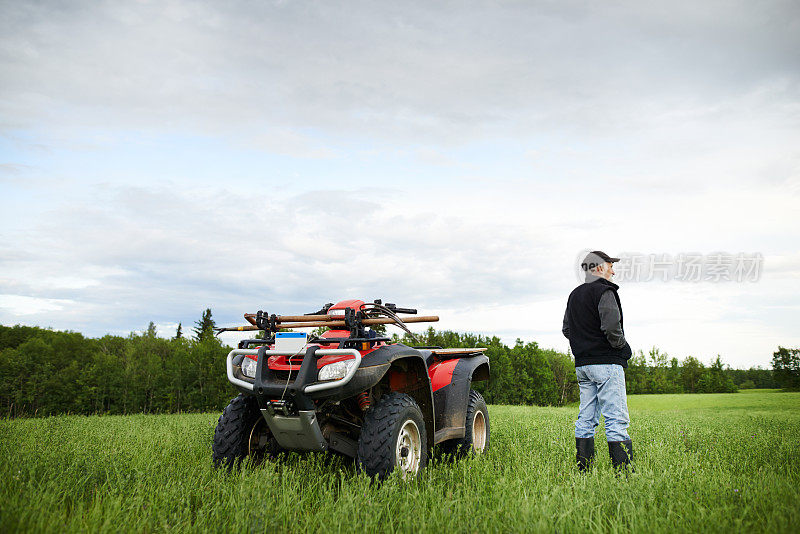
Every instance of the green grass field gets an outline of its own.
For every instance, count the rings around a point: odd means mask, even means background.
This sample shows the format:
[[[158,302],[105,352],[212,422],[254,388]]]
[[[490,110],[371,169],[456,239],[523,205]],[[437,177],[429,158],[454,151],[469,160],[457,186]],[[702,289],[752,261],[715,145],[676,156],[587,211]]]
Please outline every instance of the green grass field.
[[[405,482],[395,477],[378,486],[354,470],[353,463],[328,455],[292,455],[285,461],[229,473],[210,468],[210,446],[217,414],[87,417],[71,416],[24,420],[0,420],[0,531],[155,531],[304,532],[398,531],[475,532],[537,531],[548,532],[618,532],[731,531],[796,532],[800,525],[800,393],[761,391],[734,394],[633,396],[629,398],[637,473],[629,478],[614,478],[601,430],[598,463],[589,476],[578,475],[574,466],[573,423],[577,408],[491,406],[491,449],[486,455],[469,460],[433,462],[416,481]]]

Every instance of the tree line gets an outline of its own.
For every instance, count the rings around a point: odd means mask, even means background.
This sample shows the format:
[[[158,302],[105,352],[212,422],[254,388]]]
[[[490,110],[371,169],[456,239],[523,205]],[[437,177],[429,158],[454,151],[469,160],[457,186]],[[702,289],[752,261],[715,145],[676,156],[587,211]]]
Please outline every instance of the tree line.
[[[165,413],[221,410],[237,391],[228,383],[224,366],[225,357],[231,348],[222,344],[214,335],[211,310],[206,310],[193,328],[191,337],[185,338],[181,324],[172,338],[159,337],[152,322],[145,331],[124,336],[107,335],[100,338],[89,338],[78,333],[23,326],[0,326],[0,409],[5,416],[42,416],[67,413],[89,414]],[[491,364],[490,381],[474,384],[490,404],[504,404],[561,406],[578,400],[578,390],[573,361],[570,355],[519,340],[512,346],[505,345],[499,338],[430,329],[413,340],[408,336],[393,338],[411,345],[451,347],[486,347]],[[691,356],[680,362],[655,348],[647,354],[640,352],[631,360],[626,376],[628,393],[726,392],[744,388],[779,387],[776,377],[797,377],[800,349],[781,349],[781,372],[757,368],[746,370],[730,369],[718,358],[707,367]]]
[[[654,347],[647,353],[639,351],[631,358],[626,374],[626,386],[629,394],[655,393],[706,393],[735,392],[741,389],[768,388],[779,388],[779,383],[775,380],[773,370],[754,367],[746,370],[734,369],[724,365],[719,354],[707,367],[695,357],[689,356],[681,361],[662,352]]]
[[[481,392],[489,403],[502,404],[522,404],[561,405],[579,400],[573,357],[551,349],[542,349],[535,342],[525,343],[518,339],[513,347],[505,346],[496,336],[491,338],[452,332],[437,332],[431,327],[421,339],[427,345],[449,347],[464,347],[475,346],[488,347],[492,378]],[[682,393],[718,393],[735,392],[741,389],[786,387],[774,378],[772,370],[755,367],[745,370],[733,369],[723,363],[719,355],[708,367],[692,355],[681,361],[654,347],[647,353],[640,350],[629,360],[626,372],[626,389],[629,394]],[[406,335],[401,341],[408,343],[413,341]],[[800,349],[795,353],[800,357]]]
[[[233,392],[226,376],[223,363],[229,347],[224,347],[214,335],[210,309],[205,311],[191,338],[184,337],[181,324],[173,338],[167,339],[158,336],[153,322],[143,333],[132,333],[126,337],[108,335],[95,339],[77,333],[22,326],[0,326],[0,404],[4,414],[12,416],[48,415],[65,413],[82,414],[108,414],[157,413],[214,410],[223,408]]]

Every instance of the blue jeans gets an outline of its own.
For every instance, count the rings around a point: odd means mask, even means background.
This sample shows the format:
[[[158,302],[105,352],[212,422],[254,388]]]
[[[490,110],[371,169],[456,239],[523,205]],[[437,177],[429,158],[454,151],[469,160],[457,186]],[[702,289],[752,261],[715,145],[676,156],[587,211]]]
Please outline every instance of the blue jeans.
[[[600,414],[605,417],[606,441],[626,441],[630,439],[627,430],[630,421],[627,406],[624,370],[622,366],[615,364],[598,364],[575,367],[580,390],[580,407],[578,417],[575,423],[575,434],[577,438],[592,438],[599,423]]]

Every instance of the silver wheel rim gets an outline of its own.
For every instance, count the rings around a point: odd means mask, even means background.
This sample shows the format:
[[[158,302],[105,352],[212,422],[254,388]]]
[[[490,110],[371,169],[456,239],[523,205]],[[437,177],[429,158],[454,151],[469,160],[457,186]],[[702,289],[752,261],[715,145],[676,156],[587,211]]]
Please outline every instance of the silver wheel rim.
[[[487,430],[485,417],[482,411],[479,410],[475,412],[472,427],[473,448],[475,452],[481,453],[485,449],[486,443],[486,430]]]
[[[404,478],[415,475],[418,471],[421,457],[421,439],[419,429],[413,420],[407,420],[403,425],[398,435],[396,446],[396,465],[402,472]]]

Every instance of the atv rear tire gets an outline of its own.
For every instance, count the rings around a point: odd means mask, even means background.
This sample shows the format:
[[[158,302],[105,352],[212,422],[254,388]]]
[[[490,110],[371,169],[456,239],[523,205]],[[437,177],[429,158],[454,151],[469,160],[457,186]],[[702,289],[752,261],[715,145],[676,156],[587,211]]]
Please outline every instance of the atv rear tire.
[[[457,456],[461,457],[471,454],[481,454],[489,445],[490,432],[488,408],[482,396],[476,391],[470,390],[465,421],[465,437],[450,441],[450,450]]]
[[[404,478],[414,477],[428,462],[426,430],[422,412],[414,399],[405,393],[393,392],[381,397],[374,406],[367,411],[358,442],[357,462],[359,467],[370,476],[383,480],[397,467]]]
[[[261,460],[267,455],[276,454],[280,450],[272,436],[260,411],[256,399],[250,396],[240,395],[232,399],[219,418],[214,435],[212,447],[212,456],[214,467],[238,468],[244,458],[250,456],[253,461],[257,462]]]

